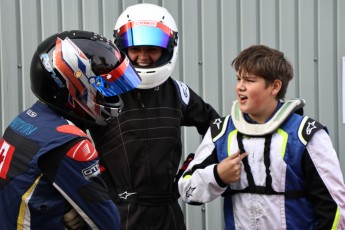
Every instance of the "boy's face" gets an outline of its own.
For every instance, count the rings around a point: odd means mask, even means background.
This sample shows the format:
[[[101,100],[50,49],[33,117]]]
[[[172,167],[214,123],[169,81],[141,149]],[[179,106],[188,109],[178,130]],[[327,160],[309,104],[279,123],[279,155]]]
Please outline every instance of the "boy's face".
[[[281,87],[281,81],[277,80],[272,83],[273,84],[266,85],[264,78],[249,73],[243,72],[237,72],[237,79],[236,88],[237,98],[240,106],[240,110],[244,113],[248,114],[250,118],[261,124],[266,122],[267,119],[271,116],[275,109],[277,105],[277,100],[275,97],[279,91]]]

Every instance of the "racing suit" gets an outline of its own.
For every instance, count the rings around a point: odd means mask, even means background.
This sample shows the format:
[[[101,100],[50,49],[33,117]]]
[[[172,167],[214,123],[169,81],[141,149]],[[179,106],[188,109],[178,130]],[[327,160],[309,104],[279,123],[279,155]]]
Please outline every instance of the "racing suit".
[[[100,157],[101,165],[105,170],[103,174],[112,198],[120,210],[122,229],[154,229],[161,230],[174,229],[185,229],[183,214],[177,200],[179,196],[175,179],[182,153],[181,134],[180,126],[195,126],[201,135],[205,135],[211,120],[219,116],[215,110],[187,86],[181,82],[169,78],[164,83],[154,89],[136,89],[120,96],[124,102],[124,108],[116,120],[109,127],[89,129]]]
[[[183,176],[179,181],[179,190],[184,201],[191,204],[199,204],[208,202],[220,196],[224,196],[224,217],[227,230],[242,229],[273,229],[304,230],[345,229],[345,188],[342,174],[335,150],[325,127],[308,117],[293,113],[280,123],[279,127],[272,132],[257,136],[246,135],[240,132],[241,127],[234,126],[234,117],[238,117],[239,111],[228,116],[214,121],[195,154],[195,158],[189,165]],[[241,176],[239,181],[226,185],[221,181],[217,172],[217,164],[230,155],[239,151],[248,153],[247,157],[242,160]]]
[[[11,123],[5,131],[0,143],[0,229],[10,230],[15,229],[65,229],[64,222],[64,214],[73,207],[83,218],[90,229],[120,229],[120,218],[117,208],[109,197],[104,183],[101,179],[97,152],[84,132],[60,116],[46,105],[37,101],[32,107],[18,115]]]

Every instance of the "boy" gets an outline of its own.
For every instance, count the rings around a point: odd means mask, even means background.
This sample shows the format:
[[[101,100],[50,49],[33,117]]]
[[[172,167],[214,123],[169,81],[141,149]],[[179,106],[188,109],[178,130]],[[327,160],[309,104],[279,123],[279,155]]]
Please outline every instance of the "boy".
[[[199,204],[211,201],[221,195],[224,196],[224,211],[226,229],[345,229],[345,187],[337,156],[325,126],[312,119],[302,115],[304,101],[299,99],[283,101],[287,89],[288,83],[293,78],[293,68],[281,52],[262,45],[254,45],[244,50],[232,62],[237,74],[237,82],[236,86],[237,98],[232,107],[231,115],[214,121],[196,152],[195,157],[179,181],[179,189],[182,199],[186,202],[192,204]]]

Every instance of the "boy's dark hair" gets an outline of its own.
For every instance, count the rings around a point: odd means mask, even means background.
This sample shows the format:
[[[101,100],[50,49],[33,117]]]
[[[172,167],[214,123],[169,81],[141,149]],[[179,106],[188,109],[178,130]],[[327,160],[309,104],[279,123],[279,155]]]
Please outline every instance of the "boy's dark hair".
[[[284,53],[266,46],[262,45],[254,45],[244,50],[233,60],[231,64],[239,74],[244,73],[250,73],[265,79],[267,85],[271,84],[277,79],[281,81],[282,85],[281,89],[277,95],[277,99],[284,99],[287,89],[289,81],[293,78],[293,68],[289,61],[284,57]]]

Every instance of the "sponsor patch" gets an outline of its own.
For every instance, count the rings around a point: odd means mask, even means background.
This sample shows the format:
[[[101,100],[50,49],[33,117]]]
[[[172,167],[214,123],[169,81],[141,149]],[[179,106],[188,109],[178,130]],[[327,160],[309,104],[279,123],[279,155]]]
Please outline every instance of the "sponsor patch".
[[[16,147],[12,146],[3,139],[0,142],[0,178],[6,179],[7,174],[12,158],[15,148]]]
[[[30,135],[38,129],[37,127],[32,124],[29,123],[23,120],[18,117],[17,117],[11,122],[10,127],[16,131],[19,132],[24,135],[28,136]]]
[[[322,124],[306,116],[305,116],[302,121],[299,128],[298,134],[300,139],[305,146],[311,139],[314,134],[321,129],[325,128]]]
[[[175,82],[177,85],[180,93],[180,97],[185,106],[187,106],[189,103],[190,98],[190,94],[189,89],[187,85],[179,81],[175,80]]]
[[[68,151],[66,155],[71,158],[77,161],[85,162],[90,161],[94,159],[98,156],[98,154],[92,143],[88,140],[86,139],[80,142],[79,142],[75,145]]]
[[[97,161],[97,162],[90,166],[82,170],[82,173],[85,178],[89,180],[90,178],[98,176],[100,173],[99,161]]]
[[[32,117],[36,117],[37,115],[38,114],[30,109],[28,109],[26,113],[28,116]]]

